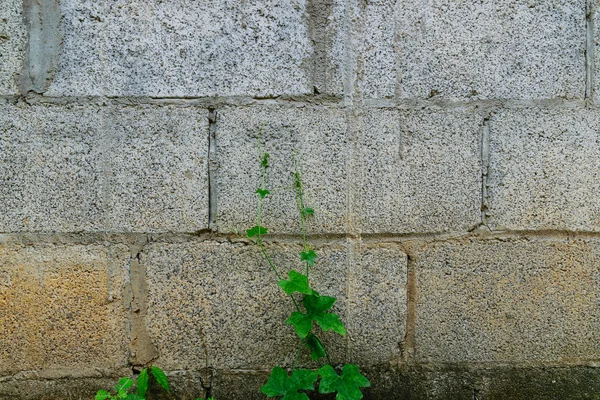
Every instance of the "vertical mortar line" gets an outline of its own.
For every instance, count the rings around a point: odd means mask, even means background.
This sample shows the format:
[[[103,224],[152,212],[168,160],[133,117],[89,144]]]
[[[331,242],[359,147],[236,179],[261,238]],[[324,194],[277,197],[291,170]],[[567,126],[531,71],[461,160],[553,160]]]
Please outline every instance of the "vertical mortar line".
[[[217,125],[217,112],[215,108],[209,108],[208,121],[209,121],[208,144],[208,223],[208,228],[212,230],[217,230],[217,199],[218,201],[216,186],[217,186],[216,177],[218,167],[216,135]]]
[[[481,224],[485,226],[487,222],[488,198],[487,190],[488,182],[488,177],[490,158],[490,136],[489,119],[491,118],[491,114],[484,118],[481,130],[481,169],[482,167],[481,178]]]
[[[407,298],[406,321],[406,329],[403,347],[403,360],[406,364],[410,364],[414,360],[415,350],[415,337],[417,313],[417,278],[414,259],[410,254],[407,254],[407,277],[406,292]]]
[[[140,256],[148,242],[147,237],[140,237],[130,248],[130,312],[129,316],[130,334],[130,364],[133,366],[145,366],[152,361],[158,358],[159,354],[155,345],[153,344],[145,323],[145,317],[147,313],[148,306],[147,301],[148,289],[146,277],[146,266],[140,261]]]
[[[594,15],[595,11],[594,0],[586,0],[586,31],[585,64],[585,72],[586,76],[585,85],[585,97],[587,106],[591,105],[594,101],[593,97],[594,93],[594,46]]]

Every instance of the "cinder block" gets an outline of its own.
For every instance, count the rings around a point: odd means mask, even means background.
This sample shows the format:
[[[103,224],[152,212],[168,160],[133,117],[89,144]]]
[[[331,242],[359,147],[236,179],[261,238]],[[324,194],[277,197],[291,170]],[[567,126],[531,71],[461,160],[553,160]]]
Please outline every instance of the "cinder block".
[[[206,110],[191,108],[165,107],[138,107],[132,108],[84,106],[65,107],[53,106],[19,106],[4,105],[0,114],[0,205],[0,231],[9,232],[140,231],[144,232],[177,231],[193,232],[208,227],[208,180],[207,173],[208,123]]]
[[[363,182],[361,191],[362,207],[361,214],[362,232],[373,233],[438,232],[467,230],[481,221],[481,134],[482,116],[471,110],[439,112],[423,111],[373,110],[365,118],[365,131],[361,153]]]
[[[295,309],[291,300],[277,285],[278,280],[256,246],[242,243],[206,241],[183,243],[159,243],[148,245],[141,255],[141,263],[145,266],[148,285],[148,311],[146,320],[151,339],[160,352],[160,365],[168,369],[230,368],[235,369],[269,369],[277,365],[291,366],[300,342],[292,327],[283,323]],[[312,286],[322,294],[338,297],[334,310],[343,317],[346,313],[346,262],[347,251],[342,245],[316,249],[319,258],[311,274]],[[305,267],[300,263],[299,253],[303,248],[298,245],[274,245],[268,245],[267,250],[281,275],[285,277],[292,266],[301,272]],[[321,336],[327,339],[328,349],[336,359],[344,359],[346,342],[333,338],[335,333],[327,332]]]
[[[404,339],[406,331],[407,294],[406,290],[407,278],[407,255],[394,245],[377,245],[365,246],[357,252],[356,257],[349,270],[349,320],[348,329],[350,337],[349,344],[349,361],[353,362],[362,367],[369,365],[389,365],[389,362],[400,355],[400,344]]]
[[[28,247],[1,245],[0,250],[0,374],[9,375],[18,371],[50,369],[99,368],[113,369],[127,365],[129,353],[128,336],[126,324],[127,312],[123,302],[123,291],[128,279],[129,252],[127,246],[77,245],[43,245]]]
[[[299,95],[313,93],[313,85],[311,81],[313,48],[306,21],[306,2],[297,0],[281,2],[255,1],[249,3],[225,0],[206,2],[169,2],[138,0],[99,2],[92,0],[61,0],[63,44],[61,58],[61,68],[46,94],[54,96],[102,95],[115,96],[152,96],[159,97],[247,95],[265,97],[287,94]]]
[[[416,346],[415,357],[418,362],[555,362],[566,360],[595,360],[600,354],[600,348],[597,333],[600,327],[600,312],[597,305],[600,286],[600,274],[597,267],[600,260],[600,243],[596,241],[559,241],[541,240],[537,241],[504,239],[506,240],[475,240],[434,244],[414,255],[417,284]]]
[[[26,51],[27,41],[27,30],[24,21],[23,15],[22,0],[3,0],[0,5],[0,95],[13,95],[18,93],[18,76],[22,69]]]
[[[558,0],[539,2],[522,0],[446,1],[399,0],[395,2],[383,1],[370,2],[363,14],[365,28],[365,97],[387,97],[393,94],[395,86],[400,97],[425,99],[436,96],[452,99],[497,99],[584,98],[585,91],[586,0]]]
[[[506,110],[494,115],[490,121],[490,164],[487,183],[487,220],[492,229],[530,230],[537,229],[558,229],[592,231],[600,231],[600,181],[598,173],[600,169],[600,144],[598,140],[597,128],[600,121],[600,113],[587,110],[528,110]]]
[[[261,147],[270,155],[266,178],[266,187],[272,192],[264,201],[262,225],[268,227],[272,233],[301,233],[301,225],[294,192],[294,165],[295,159],[303,176],[306,205],[315,209],[315,216],[309,218],[307,229],[309,233],[342,232],[346,231],[348,179],[348,160],[350,148],[344,111],[317,107],[272,107],[227,108],[219,112],[216,136],[218,167],[216,179],[217,203],[217,227],[222,232],[242,232],[257,224],[258,195],[254,192],[261,186],[261,173],[259,156]],[[258,135],[261,130],[260,141]]]

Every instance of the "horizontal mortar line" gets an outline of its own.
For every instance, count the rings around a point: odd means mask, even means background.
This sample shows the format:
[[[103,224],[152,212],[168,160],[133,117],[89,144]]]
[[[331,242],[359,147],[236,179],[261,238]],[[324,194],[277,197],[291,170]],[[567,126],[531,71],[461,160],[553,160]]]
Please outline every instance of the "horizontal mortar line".
[[[188,96],[180,97],[124,96],[78,96],[50,97],[39,95],[30,95],[26,96],[0,96],[0,99],[16,102],[22,100],[32,105],[38,104],[59,105],[116,105],[127,106],[150,105],[173,105],[208,108],[215,108],[231,106],[245,107],[252,106],[325,106],[343,109],[348,107],[342,97],[330,96],[297,96],[266,98],[258,98],[246,96],[221,96],[199,97]],[[441,99],[365,99],[363,103],[365,109],[396,109],[403,110],[474,108],[496,108],[519,109],[527,108],[560,109],[568,110],[577,108],[600,109],[600,106],[591,105],[586,100],[542,99],[526,100],[506,99],[457,100]]]
[[[435,371],[462,370],[462,371],[486,369],[491,368],[538,368],[585,367],[600,367],[600,358],[571,358],[571,359],[548,361],[468,361],[446,362],[415,362],[402,364],[401,367],[418,368]]]
[[[553,230],[480,230],[471,232],[376,233],[367,233],[359,236],[343,233],[324,233],[308,234],[306,239],[316,244],[324,244],[349,240],[360,240],[366,244],[388,242],[396,242],[401,243],[409,241],[437,242],[470,239],[476,240],[513,239],[586,239],[600,239],[600,232],[588,231]],[[53,233],[11,232],[0,233],[0,243],[31,245],[38,243],[75,244],[101,244],[102,242],[130,244],[144,238],[148,243],[158,243],[165,242],[174,243],[181,242],[224,241],[251,244],[250,240],[243,236],[230,233],[221,233],[204,230],[196,232],[164,232],[160,233],[108,232]],[[302,243],[302,234],[270,234],[263,237],[266,243]]]

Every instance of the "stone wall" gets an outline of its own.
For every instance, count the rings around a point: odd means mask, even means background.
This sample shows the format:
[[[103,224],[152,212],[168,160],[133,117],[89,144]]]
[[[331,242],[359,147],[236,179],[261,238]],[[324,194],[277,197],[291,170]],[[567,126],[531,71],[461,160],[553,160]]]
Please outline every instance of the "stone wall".
[[[268,186],[281,189],[266,202],[265,223],[272,231],[267,248],[282,265],[294,266],[302,241],[290,184],[295,156],[304,172],[307,202],[317,211],[307,230],[320,256],[314,275],[318,291],[339,297],[336,306],[350,332],[345,338],[327,337],[334,361],[358,363],[374,385],[364,393],[368,399],[579,399],[600,397],[600,110],[597,106],[600,81],[600,3],[589,0],[1,0],[0,5],[0,399],[84,399],[151,362],[167,370],[178,399],[211,394],[219,400],[265,398],[258,392],[273,365],[291,366],[298,339],[284,320],[291,308],[256,248],[239,234],[255,223],[259,133],[272,162]]]

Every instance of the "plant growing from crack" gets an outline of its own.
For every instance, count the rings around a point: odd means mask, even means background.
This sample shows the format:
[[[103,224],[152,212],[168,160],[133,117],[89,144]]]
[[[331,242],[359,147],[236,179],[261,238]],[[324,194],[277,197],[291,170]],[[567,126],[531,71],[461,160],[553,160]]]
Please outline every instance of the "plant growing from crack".
[[[170,393],[169,384],[166,375],[163,370],[155,366],[151,366],[149,375],[148,368],[144,368],[140,373],[137,380],[137,393],[127,393],[129,389],[133,386],[134,382],[131,378],[125,377],[121,378],[115,387],[116,395],[111,395],[107,390],[102,390],[98,391],[94,400],[145,400],[149,382],[150,374],[151,374],[160,386],[168,393]]]
[[[262,150],[260,130],[259,131],[259,144],[261,179],[260,187],[256,191],[258,198],[257,224],[246,231],[247,237],[257,245],[270,268],[279,280],[278,285],[291,299],[295,310],[285,322],[293,327],[300,341],[291,369],[290,373],[278,366],[274,367],[267,382],[260,390],[268,397],[281,397],[281,400],[310,400],[305,391],[315,390],[315,385],[318,381],[318,392],[323,394],[336,393],[336,400],[359,400],[364,396],[359,388],[371,386],[369,381],[354,364],[345,364],[339,374],[334,367],[330,355],[319,336],[323,332],[332,331],[343,336],[347,333],[338,315],[329,311],[337,299],[334,297],[322,295],[311,287],[309,276],[311,270],[315,265],[318,255],[307,242],[306,225],[309,218],[314,215],[314,209],[305,205],[303,182],[296,160],[294,164],[295,170],[293,177],[298,212],[301,224],[303,248],[299,255],[300,259],[305,265],[305,270],[301,272],[291,269],[286,280],[281,274],[267,251],[262,238],[268,234],[268,228],[261,224],[263,204],[267,196],[271,194],[266,185],[266,176],[269,165],[269,154]],[[319,370],[300,369],[295,367],[299,356],[304,347],[308,349],[312,360],[318,362],[320,366]],[[316,331],[315,326],[319,327],[320,333]]]

